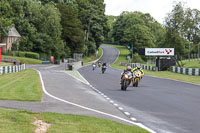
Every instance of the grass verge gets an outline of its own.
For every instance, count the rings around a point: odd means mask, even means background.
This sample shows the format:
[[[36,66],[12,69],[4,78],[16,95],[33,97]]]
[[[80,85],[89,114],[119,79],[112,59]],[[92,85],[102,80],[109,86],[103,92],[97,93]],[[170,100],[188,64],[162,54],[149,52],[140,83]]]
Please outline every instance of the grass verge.
[[[14,64],[10,63],[0,62],[0,66],[10,66]]]
[[[41,101],[42,91],[40,83],[39,75],[38,74],[35,70],[31,69],[27,69],[16,73],[12,73],[3,75],[0,75],[0,99],[3,100],[11,100],[28,101]]]
[[[103,53],[103,51],[100,47],[98,50],[98,53],[97,58],[95,55],[89,56],[85,56],[82,61],[83,61],[84,66],[85,65],[88,65],[90,61],[91,62],[94,61],[100,58]]]
[[[149,133],[146,131],[136,126],[130,126],[118,123],[110,120],[100,119],[97,118],[84,116],[76,115],[59,114],[55,113],[34,113],[26,111],[22,111],[7,109],[0,108],[0,131],[4,133],[34,133],[36,126],[33,124],[35,116],[38,119],[42,120],[47,123],[51,124],[51,125],[47,131],[47,133],[95,133],[93,132],[100,133]]]
[[[112,67],[119,69],[124,69],[127,67],[121,66],[120,67],[120,62],[127,62],[127,59],[126,58],[129,53],[130,55],[130,51],[124,46],[119,45],[105,44],[106,45],[111,46],[117,48],[120,52],[120,54],[118,58],[114,64],[111,64],[111,68]]]
[[[194,76],[181,74],[168,71],[156,71],[144,70],[145,75],[154,76],[162,78],[166,78],[176,80],[187,82],[198,84],[200,84],[200,76]],[[128,50],[125,46],[113,45],[108,45],[111,46],[118,48],[120,52],[119,58],[117,60],[114,64],[111,64],[112,67],[118,69],[123,70],[127,67],[123,66],[120,66],[120,62],[125,62],[126,58],[124,58],[128,55],[127,51],[128,53],[127,49]]]
[[[20,60],[20,63],[25,64],[23,63],[28,64],[42,64],[42,61],[40,60],[29,58],[23,57],[11,56],[7,56],[3,55],[2,57],[4,57],[16,59]]]
[[[75,78],[80,80],[86,84],[89,83],[81,76],[80,76],[78,71],[76,70],[71,71],[69,70],[70,71],[66,71],[64,72],[70,75]]]
[[[185,75],[181,74],[168,71],[156,71],[144,70],[146,75],[154,76],[158,77],[171,79],[176,80],[187,82],[198,84],[200,85],[200,76]]]
[[[186,68],[200,68],[200,65],[199,60],[189,60],[191,61],[187,60],[183,60],[182,63],[183,63],[183,67]]]

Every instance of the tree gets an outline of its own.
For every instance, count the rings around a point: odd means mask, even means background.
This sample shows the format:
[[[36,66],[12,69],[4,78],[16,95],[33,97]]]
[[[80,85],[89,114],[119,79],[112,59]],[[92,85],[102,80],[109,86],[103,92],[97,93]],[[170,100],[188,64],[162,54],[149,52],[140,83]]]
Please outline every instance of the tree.
[[[80,0],[82,1],[77,0],[79,15],[79,17],[83,25],[83,26],[85,33],[85,41],[94,41],[96,44],[97,49],[102,42],[103,42],[104,38],[109,30],[108,26],[107,25],[107,19],[104,13],[105,11],[105,6],[103,2],[103,0],[97,0],[99,1],[93,0]]]
[[[117,18],[117,16],[106,16],[107,20],[108,20],[107,23],[107,27],[109,28],[109,32],[108,33],[105,37],[104,41],[107,42],[113,43],[114,42],[114,38],[112,37],[113,29],[113,24]]]
[[[62,4],[58,4],[57,7],[60,11],[61,15],[61,24],[63,28],[62,35],[62,39],[66,41],[66,45],[65,47],[67,50],[69,47],[72,54],[76,52],[77,53],[84,53],[84,35],[83,28],[81,22],[78,18],[78,15],[76,11],[71,7],[67,5]]]
[[[60,23],[61,19],[60,13],[53,3],[42,5],[37,1],[27,0],[22,0],[18,1],[14,0],[9,0],[9,2],[13,10],[13,17],[12,15],[14,25],[18,31],[22,36],[19,47],[19,50],[24,51],[30,51],[37,52],[46,57],[52,55],[56,58],[54,59],[59,59],[64,53],[64,43],[61,39],[61,35],[62,27]]]
[[[155,42],[157,41],[155,37],[155,33],[157,32],[153,32],[154,23],[156,27],[158,27],[155,23],[154,18],[153,20],[149,14],[148,16],[140,12],[123,12],[117,19],[114,24],[113,29],[113,36],[115,40],[116,41],[122,43],[129,44],[129,45],[133,44],[133,50],[137,50],[139,48],[151,47],[155,47]],[[150,20],[152,21],[149,21]]]
[[[9,29],[12,25],[12,21],[11,17],[13,14],[12,9],[9,3],[5,0],[1,0],[0,5],[0,37],[4,38],[5,37],[7,36]]]
[[[177,3],[175,3],[175,4],[172,11],[169,13],[165,20],[166,35],[166,39],[165,46],[172,47],[176,49],[176,54],[180,56],[184,55],[186,53],[186,49],[187,48],[189,43],[192,42],[198,42],[199,38],[199,21],[200,23],[199,11],[197,10],[192,10],[189,8],[184,8],[184,4],[181,2]]]

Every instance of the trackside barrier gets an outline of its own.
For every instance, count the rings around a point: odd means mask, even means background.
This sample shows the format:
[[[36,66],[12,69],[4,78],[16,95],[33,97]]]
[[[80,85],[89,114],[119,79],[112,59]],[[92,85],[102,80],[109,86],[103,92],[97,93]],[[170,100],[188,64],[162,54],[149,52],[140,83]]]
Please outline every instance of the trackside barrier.
[[[143,64],[141,64],[142,69],[146,70],[157,71],[158,71],[158,67],[145,65]],[[137,66],[135,65],[139,63],[128,63],[120,62],[120,65],[123,66],[129,65],[133,68],[135,67]]]
[[[172,72],[183,74],[187,75],[191,75],[200,76],[200,69],[198,68],[184,68],[172,66]]]
[[[24,64],[20,65],[10,66],[1,66],[0,69],[0,76],[2,74],[11,73],[18,72],[22,70],[25,70],[26,69],[26,65]]]

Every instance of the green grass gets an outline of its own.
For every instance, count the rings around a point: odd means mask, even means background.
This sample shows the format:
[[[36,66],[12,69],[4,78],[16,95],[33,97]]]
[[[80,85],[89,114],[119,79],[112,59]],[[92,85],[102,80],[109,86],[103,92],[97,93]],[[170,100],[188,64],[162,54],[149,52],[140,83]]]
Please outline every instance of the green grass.
[[[114,64],[111,64],[112,67],[119,69],[124,69],[127,67],[121,66],[120,67],[120,62],[127,62],[127,59],[126,58],[129,53],[130,55],[130,51],[124,46],[118,45],[104,44],[110,46],[117,48],[120,52],[120,54],[117,60]]]
[[[23,65],[24,63],[27,64],[42,64],[42,61],[40,60],[29,58],[23,57],[11,56],[7,56],[3,55],[2,57],[4,57],[16,59],[20,60],[20,61]]]
[[[84,65],[88,65],[88,63],[96,60],[100,58],[103,52],[104,51],[100,48],[99,47],[98,52],[97,58],[95,55],[89,56],[84,57],[83,60],[82,60]]]
[[[156,64],[145,64],[143,65],[152,66],[156,66]]]
[[[172,79],[182,81],[198,84],[200,84],[200,76],[193,76],[181,74],[168,71],[156,71],[144,70],[145,75],[154,76],[164,78]],[[117,69],[122,70],[126,69],[126,67],[124,66],[120,66],[120,62],[125,62],[125,57],[129,54],[126,52],[128,52],[125,46],[111,45],[109,45],[117,48],[120,50],[120,54],[118,59],[117,60],[114,64],[111,64],[112,67]],[[192,64],[194,63],[189,63],[186,65],[190,66],[188,65],[196,66]]]
[[[10,63],[0,62],[0,66],[10,66],[14,64]]]
[[[199,60],[189,60],[191,61],[187,60],[183,60],[182,63],[183,63],[183,67],[186,68],[200,68],[200,65]]]
[[[69,70],[70,71],[66,71],[64,72],[74,77],[75,78],[76,78],[87,84],[88,83],[83,77],[79,75],[78,71],[76,70],[71,71]]]
[[[28,101],[41,101],[42,91],[40,83],[39,75],[38,74],[35,70],[31,69],[27,69],[16,73],[12,73],[8,74],[0,75],[0,100],[11,100]]]
[[[31,113],[24,111],[19,111],[15,110],[5,109],[0,108],[0,132],[3,133],[34,133],[35,126],[32,124],[34,120],[34,119]]]
[[[200,76],[185,75],[181,74],[168,71],[156,71],[144,70],[145,74],[147,75],[159,77],[164,78],[172,79],[182,81],[193,83],[198,84],[200,84]]]
[[[47,123],[51,124],[51,125],[47,131],[47,133],[149,133],[146,131],[136,126],[131,126],[118,123],[110,120],[100,119],[97,118],[84,116],[76,115],[59,114],[55,113],[34,113],[26,111],[22,111],[6,109],[0,108],[0,132],[5,133],[34,133],[34,131],[36,127],[33,123],[35,118],[42,120]]]

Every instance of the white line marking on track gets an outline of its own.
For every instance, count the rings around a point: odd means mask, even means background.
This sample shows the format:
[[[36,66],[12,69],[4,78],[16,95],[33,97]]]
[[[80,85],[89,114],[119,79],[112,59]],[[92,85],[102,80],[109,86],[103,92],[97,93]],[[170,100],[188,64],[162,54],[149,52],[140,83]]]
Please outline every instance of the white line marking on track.
[[[123,108],[122,107],[118,107],[119,110],[123,110]]]
[[[134,121],[136,121],[136,118],[131,117],[130,119]]]
[[[129,115],[131,114],[128,112],[124,112],[124,114]]]
[[[118,104],[114,104],[114,106],[118,106]]]
[[[74,78],[75,79],[76,79],[85,84],[90,86],[91,87],[89,83],[87,81],[85,82],[80,79],[75,77],[75,76],[64,71],[64,73],[65,73],[70,76]],[[78,71],[77,70],[77,72],[78,72]]]
[[[51,97],[57,100],[71,105],[87,110],[92,112],[96,112],[96,113],[104,115],[109,116],[116,119],[126,122],[131,124],[136,125],[147,130],[152,133],[156,133],[156,132],[140,123],[136,123],[134,122],[120,117],[110,114],[100,111],[90,108],[74,103],[70,102],[54,96],[47,92],[45,88],[42,76],[39,70],[36,71],[40,74],[39,75],[41,82],[42,88],[45,94],[49,96],[50,97]]]

